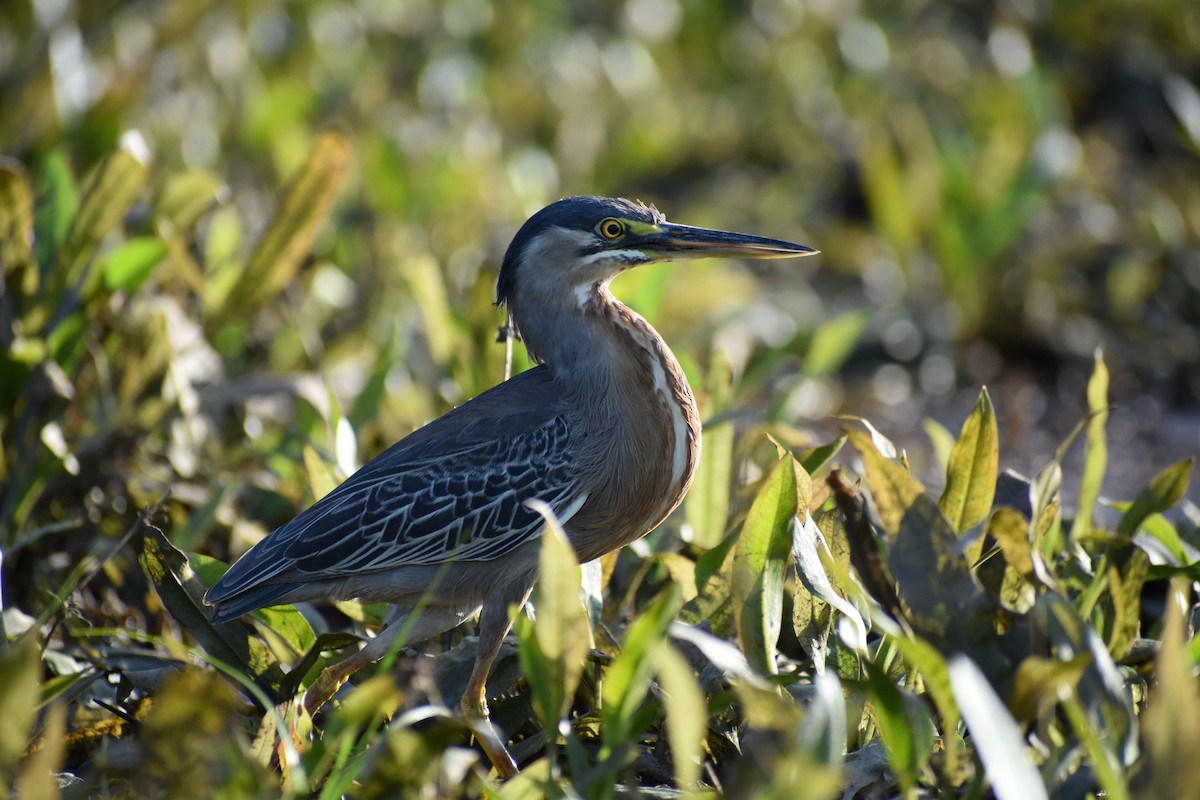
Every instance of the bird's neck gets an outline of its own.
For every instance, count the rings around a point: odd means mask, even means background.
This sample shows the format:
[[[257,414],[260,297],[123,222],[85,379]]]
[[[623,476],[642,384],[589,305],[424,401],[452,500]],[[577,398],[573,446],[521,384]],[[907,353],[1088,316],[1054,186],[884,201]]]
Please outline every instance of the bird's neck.
[[[664,341],[644,319],[610,295],[606,286],[598,285],[581,294],[574,306],[562,308],[562,318],[540,313],[532,328],[517,320],[528,347],[542,358],[562,387],[564,401],[595,435],[596,449],[583,459],[598,458],[595,468],[582,464],[580,472],[597,478],[592,491],[597,508],[626,509],[626,516],[610,519],[599,512],[586,513],[588,527],[622,536],[622,545],[657,525],[678,504],[689,486],[699,459],[700,422],[693,395],[679,364]],[[581,558],[594,557],[585,535],[576,543]]]

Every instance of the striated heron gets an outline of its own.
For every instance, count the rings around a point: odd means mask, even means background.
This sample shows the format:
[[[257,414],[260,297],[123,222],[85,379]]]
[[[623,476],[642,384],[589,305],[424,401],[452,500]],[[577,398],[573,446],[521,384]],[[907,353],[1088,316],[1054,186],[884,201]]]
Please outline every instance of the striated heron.
[[[628,544],[655,528],[680,503],[693,478],[699,455],[701,426],[692,392],[669,346],[643,318],[613,298],[608,285],[621,272],[646,263],[701,257],[784,258],[816,253],[812,248],[780,240],[669,223],[654,207],[622,199],[571,196],[543,208],[521,227],[504,256],[496,296],[538,366],[515,376],[417,430],[362,468],[328,495],[254,546],[206,593],[217,623],[265,606],[316,599],[381,601],[415,608],[355,654],[327,669],[308,691],[304,704],[314,712],[351,673],[386,656],[398,634],[413,643],[454,627],[479,613],[479,642],[474,668],[461,704],[466,717],[482,721],[487,715],[485,684],[489,669],[511,625],[508,608],[526,603],[536,576],[543,519],[526,502],[544,500],[561,522],[581,564]],[[479,739],[501,775],[516,771],[510,756],[496,737]]]

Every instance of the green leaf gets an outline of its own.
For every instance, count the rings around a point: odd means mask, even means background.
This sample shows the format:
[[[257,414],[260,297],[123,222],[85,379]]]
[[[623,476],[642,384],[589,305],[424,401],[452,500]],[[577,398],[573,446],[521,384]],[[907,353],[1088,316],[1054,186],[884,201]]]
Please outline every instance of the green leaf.
[[[735,430],[731,420],[712,421],[714,417],[726,409],[731,393],[730,367],[725,357],[714,354],[713,363],[707,379],[708,399],[704,411],[703,450],[692,486],[684,502],[684,511],[693,541],[701,548],[710,549],[722,541],[727,531]]]
[[[672,585],[630,624],[623,641],[621,651],[606,671],[602,689],[602,702],[600,713],[603,722],[601,760],[613,759],[623,764],[624,755],[649,720],[648,713],[653,713],[653,708],[644,702],[657,666],[656,650],[665,638],[669,627],[679,608],[680,600],[678,588]]]
[[[567,713],[584,666],[591,641],[587,612],[581,600],[582,579],[578,560],[561,526],[547,506],[535,507],[545,518],[539,564],[539,578],[532,596],[537,618],[526,626],[526,635],[520,639],[518,652],[522,667],[530,679],[535,709],[548,735],[552,736]]]
[[[1133,545],[1112,549],[1107,560],[1107,576],[1112,608],[1112,623],[1106,643],[1109,651],[1115,659],[1122,659],[1140,635],[1140,623],[1142,608],[1142,593],[1150,565],[1149,556],[1140,548]]]
[[[1109,405],[1108,396],[1109,374],[1101,350],[1097,349],[1095,355],[1095,366],[1087,387],[1087,394],[1090,417],[1087,425],[1086,456],[1079,489],[1077,510],[1070,533],[1070,539],[1077,541],[1092,531],[1094,508],[1100,496],[1103,478],[1107,467],[1107,452],[1106,427]]]
[[[661,641],[655,650],[655,661],[658,678],[663,690],[662,698],[666,717],[667,735],[677,788],[686,790],[697,788],[699,784],[701,762],[704,754],[703,745],[707,732],[708,703],[687,660],[673,646]]]
[[[936,707],[941,719],[946,757],[946,775],[957,775],[963,767],[959,762],[962,757],[958,735],[949,732],[955,731],[961,718],[950,681],[949,668],[946,658],[928,642],[919,636],[897,630],[887,634],[887,642],[893,645],[912,668],[920,675],[922,684]]]
[[[335,198],[348,166],[350,155],[350,144],[343,136],[326,131],[316,138],[305,163],[292,179],[284,193],[279,209],[259,241],[220,313],[220,318],[227,321],[240,314],[251,312],[266,304],[294,280]]]
[[[734,550],[740,531],[730,534],[718,545],[704,554],[696,561],[694,573],[694,585],[697,593],[681,611],[681,619],[690,624],[706,624],[713,633],[720,636],[731,636],[735,628],[732,618],[732,579]]]
[[[347,416],[354,429],[359,431],[367,422],[377,417],[381,405],[387,396],[387,379],[399,357],[399,338],[394,330],[387,338],[384,346],[379,352],[363,387],[355,399]]]
[[[999,442],[996,418],[987,390],[983,389],[975,407],[964,423],[958,439],[951,451],[948,462],[946,487],[939,502],[939,506],[955,530],[962,534],[987,518],[993,500],[999,467]]]
[[[101,241],[122,222],[124,215],[144,185],[148,175],[148,155],[144,139],[136,132],[123,135],[120,147],[105,158],[88,184],[68,235],[59,254],[59,269],[52,281],[54,297],[63,288],[76,285],[81,279]]]
[[[810,377],[822,377],[836,371],[850,355],[866,327],[869,320],[868,314],[861,311],[852,311],[838,316],[824,323],[816,330],[804,359],[804,371]]]
[[[979,570],[980,579],[997,593],[1002,604],[1011,611],[1023,614],[1031,608],[1035,600],[1036,587],[1040,582],[1051,586],[1053,581],[1030,540],[1030,523],[1024,516],[1012,508],[1002,507],[995,512],[988,524],[987,535],[997,542],[1003,555],[1001,583],[998,589],[984,576],[991,573],[991,563],[985,563]],[[978,559],[977,551],[973,549],[970,556],[974,561]]]
[[[61,150],[54,150],[47,158],[37,184],[38,203],[36,208],[34,224],[37,260],[45,276],[52,269],[54,254],[66,239],[78,209],[78,190],[70,167]]]
[[[831,671],[824,671],[816,676],[813,682],[815,692],[806,708],[799,732],[799,743],[804,752],[823,764],[830,766],[841,766],[847,743],[847,710],[843,688],[837,676]]]
[[[838,453],[847,441],[847,437],[843,435],[826,444],[806,450],[797,455],[797,459],[805,471],[811,476],[815,476],[830,463],[831,459]],[[707,447],[707,440],[705,440],[705,447]]]
[[[325,496],[341,483],[335,467],[321,457],[315,448],[306,444],[303,449],[303,459],[309,486],[315,501],[319,500]]]
[[[917,785],[919,774],[927,763],[932,751],[934,729],[916,697],[902,690],[881,667],[870,660],[866,660],[868,694],[881,738],[888,755],[889,767],[894,770],[903,790],[908,791]]]
[[[167,254],[167,244],[157,237],[137,237],[129,240],[105,258],[100,269],[104,287],[110,292],[122,291],[135,292]]]
[[[750,663],[766,674],[775,674],[775,650],[781,626],[785,569],[789,553],[793,522],[797,512],[797,501],[795,460],[786,455],[778,463],[764,483],[752,505],[735,547],[732,577],[732,598],[734,617],[740,643]]]
[[[1185,496],[1191,479],[1191,472],[1194,461],[1194,457],[1176,463],[1153,478],[1122,517],[1117,528],[1117,535],[1132,537],[1145,519],[1152,514],[1161,513],[1173,507]]]

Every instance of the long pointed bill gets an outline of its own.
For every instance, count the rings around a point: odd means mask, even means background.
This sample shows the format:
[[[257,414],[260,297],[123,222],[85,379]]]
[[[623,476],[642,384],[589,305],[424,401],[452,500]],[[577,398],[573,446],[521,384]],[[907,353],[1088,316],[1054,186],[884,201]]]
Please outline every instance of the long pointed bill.
[[[661,222],[657,230],[643,234],[640,249],[657,254],[664,259],[705,258],[740,258],[769,259],[799,257],[819,253],[816,249],[791,242],[753,235]]]

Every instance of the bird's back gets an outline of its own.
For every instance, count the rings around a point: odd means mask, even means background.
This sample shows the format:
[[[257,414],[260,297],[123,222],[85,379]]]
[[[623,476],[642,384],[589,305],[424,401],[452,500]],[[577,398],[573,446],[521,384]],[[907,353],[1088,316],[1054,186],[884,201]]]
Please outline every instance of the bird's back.
[[[580,479],[574,468],[577,446],[561,390],[546,367],[538,367],[512,378],[415,431],[359,470],[331,493],[256,544],[207,592],[206,601],[216,607],[215,620],[229,619],[295,595],[298,586],[411,566],[435,565],[448,561],[487,561],[501,557],[538,535],[542,518],[524,503],[533,498],[545,501],[562,517],[578,509]]]

